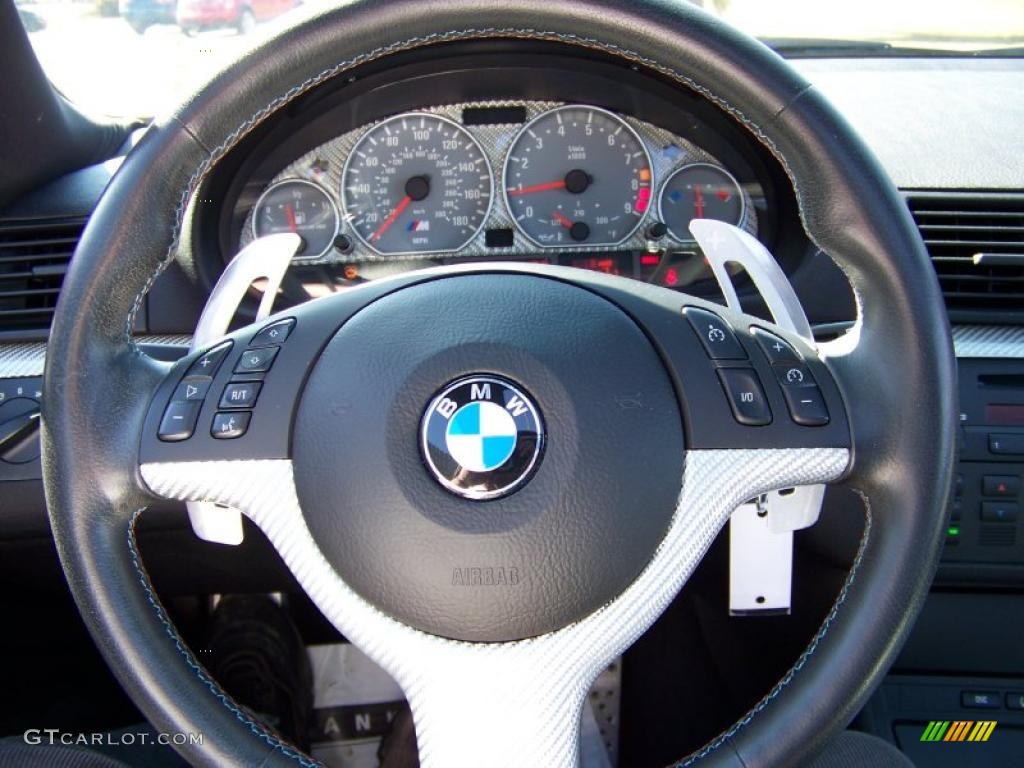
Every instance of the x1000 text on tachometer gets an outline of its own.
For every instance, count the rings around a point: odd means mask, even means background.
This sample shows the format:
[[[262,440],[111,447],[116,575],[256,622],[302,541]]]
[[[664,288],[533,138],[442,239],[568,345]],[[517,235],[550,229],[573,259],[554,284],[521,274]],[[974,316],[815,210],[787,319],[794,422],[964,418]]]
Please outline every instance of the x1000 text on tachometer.
[[[513,143],[505,165],[504,182],[506,203],[517,226],[528,239],[543,247],[616,245],[624,241],[637,229],[651,203],[651,164],[649,155],[640,138],[628,124],[614,114],[590,106],[565,106],[548,111],[524,126]]]

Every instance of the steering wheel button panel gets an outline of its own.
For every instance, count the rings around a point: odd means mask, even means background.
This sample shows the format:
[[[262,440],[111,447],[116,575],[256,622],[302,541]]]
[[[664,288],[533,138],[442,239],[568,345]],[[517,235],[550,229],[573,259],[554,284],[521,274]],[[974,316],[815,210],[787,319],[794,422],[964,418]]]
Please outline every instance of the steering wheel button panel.
[[[252,373],[265,372],[269,371],[280,349],[277,345],[263,348],[246,350],[242,354],[234,369],[234,373]]]
[[[191,365],[187,372],[186,376],[191,376],[198,375],[211,377],[215,376],[221,365],[225,357],[232,347],[232,342],[229,341],[214,347],[203,354]]]
[[[745,368],[718,369],[718,375],[736,421],[747,426],[764,426],[772,423],[772,414],[764,391],[754,370]]]
[[[167,442],[176,442],[186,440],[191,437],[194,432],[200,411],[201,403],[193,401],[173,401],[167,406],[160,424],[158,435],[160,440]]]
[[[693,329],[709,357],[715,360],[741,360],[746,359],[747,355],[732,329],[724,320],[714,313],[694,307],[688,307],[682,312],[689,321]]]
[[[282,343],[287,339],[295,324],[295,318],[290,318],[273,323],[265,327],[256,334],[249,343],[249,347],[260,347],[273,345]]]
[[[801,361],[801,357],[791,345],[780,337],[761,328],[753,327],[751,333],[761,349],[770,362],[774,364],[780,364],[797,363]]]
[[[251,412],[219,412],[215,414],[211,428],[211,436],[216,439],[234,439],[243,436],[248,428],[251,417]]]

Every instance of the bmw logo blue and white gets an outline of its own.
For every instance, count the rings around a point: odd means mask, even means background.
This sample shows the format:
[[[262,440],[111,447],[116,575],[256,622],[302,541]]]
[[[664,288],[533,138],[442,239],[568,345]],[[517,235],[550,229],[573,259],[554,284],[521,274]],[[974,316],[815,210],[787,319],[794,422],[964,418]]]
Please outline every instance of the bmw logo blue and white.
[[[491,375],[476,375],[454,381],[441,390],[428,405],[421,424],[421,445],[427,467],[444,488],[462,497],[477,500],[494,499],[508,494],[522,486],[537,467],[543,449],[544,427],[538,408],[521,387],[503,378]]]

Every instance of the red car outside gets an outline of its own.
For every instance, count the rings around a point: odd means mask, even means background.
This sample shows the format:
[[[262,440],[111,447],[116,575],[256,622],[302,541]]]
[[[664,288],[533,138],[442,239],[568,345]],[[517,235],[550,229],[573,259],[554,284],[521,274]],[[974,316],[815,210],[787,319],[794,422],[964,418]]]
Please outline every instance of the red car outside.
[[[203,30],[228,27],[237,29],[240,34],[245,34],[251,31],[257,23],[273,18],[293,8],[300,3],[295,0],[179,0],[176,13],[177,24],[186,34],[193,35]]]

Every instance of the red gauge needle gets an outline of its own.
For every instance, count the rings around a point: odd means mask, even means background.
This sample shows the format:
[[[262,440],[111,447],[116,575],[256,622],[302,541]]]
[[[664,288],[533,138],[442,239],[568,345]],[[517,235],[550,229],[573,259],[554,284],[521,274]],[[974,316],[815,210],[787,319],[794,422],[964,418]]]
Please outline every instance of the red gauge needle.
[[[515,197],[528,194],[557,189],[563,189],[567,186],[565,179],[556,181],[538,184],[526,187],[510,188],[507,191],[509,197]]]
[[[297,225],[293,205],[287,204],[285,208],[286,217],[290,231],[293,233],[297,233]]]
[[[696,212],[697,218],[704,218],[704,202],[701,188],[698,185],[695,189],[696,201]]]
[[[383,235],[390,227],[398,217],[412,201],[412,196],[406,195],[395,207],[389,215],[385,219],[380,226],[374,233],[370,239],[375,241],[380,239]]]
[[[563,215],[556,210],[552,215],[553,220],[560,224],[567,229],[571,229],[573,225],[571,221],[569,220]]]

